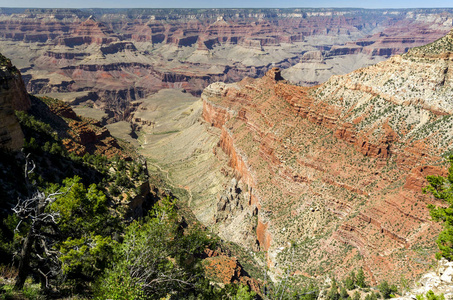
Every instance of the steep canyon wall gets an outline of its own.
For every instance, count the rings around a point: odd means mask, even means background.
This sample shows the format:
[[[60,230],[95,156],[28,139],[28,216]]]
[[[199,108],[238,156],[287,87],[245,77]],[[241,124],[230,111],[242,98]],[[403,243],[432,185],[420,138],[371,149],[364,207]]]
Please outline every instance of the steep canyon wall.
[[[313,85],[324,81],[334,74],[342,74],[383,59],[391,55],[403,53],[409,48],[430,42],[445,34],[452,25],[453,11],[432,9],[408,10],[318,9],[258,9],[254,10],[236,9],[215,10],[161,9],[136,10],[94,9],[79,10],[71,9],[4,9],[0,12],[0,48],[22,71],[28,91],[37,94],[91,91],[94,96],[92,100],[97,108],[109,110],[119,119],[128,119],[131,102],[143,98],[165,88],[183,88],[195,95],[199,95],[206,86],[215,81],[234,82],[246,77],[261,77],[272,65],[287,69],[284,73],[286,78],[303,85]]]
[[[16,117],[14,111],[16,110],[27,111],[30,107],[30,100],[21,77],[20,73],[11,63],[11,61],[0,54],[0,110],[1,114],[0,117],[1,121],[0,130],[0,146],[13,150],[19,150],[23,145],[24,141],[24,137],[17,118]]]
[[[290,256],[296,267],[295,273],[315,278],[330,270],[341,276],[362,266],[372,282],[398,278],[402,274],[413,277],[428,269],[436,248],[434,242],[439,226],[430,220],[426,205],[436,201],[421,192],[426,176],[445,172],[443,156],[453,147],[450,120],[452,112],[447,99],[451,98],[450,60],[452,33],[429,45],[411,50],[406,54],[367,68],[363,68],[343,76],[334,76],[324,84],[311,88],[297,87],[283,80],[278,69],[272,69],[262,79],[246,79],[236,84],[215,84],[207,88],[202,96],[204,106],[203,117],[210,125],[221,128],[218,146],[229,158],[229,164],[237,173],[237,177],[246,184],[255,201],[250,210],[258,209],[256,235],[261,250],[267,251],[268,263],[276,274],[286,267]]]

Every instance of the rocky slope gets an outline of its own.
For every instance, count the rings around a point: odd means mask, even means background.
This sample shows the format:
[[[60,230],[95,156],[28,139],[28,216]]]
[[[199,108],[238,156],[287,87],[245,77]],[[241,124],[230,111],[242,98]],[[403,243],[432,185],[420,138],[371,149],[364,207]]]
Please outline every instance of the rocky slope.
[[[12,65],[10,60],[0,54],[0,80],[1,84],[0,95],[0,149],[1,153],[0,166],[0,218],[3,220],[11,216],[11,208],[17,203],[17,199],[26,197],[28,187],[24,183],[23,174],[26,154],[28,159],[32,159],[33,171],[30,176],[36,182],[59,183],[65,178],[76,176],[86,184],[95,184],[106,194],[111,212],[121,216],[125,222],[129,222],[134,218],[143,217],[158,200],[168,196],[173,197],[172,193],[166,188],[167,184],[157,176],[149,177],[146,160],[129,144],[113,137],[108,129],[95,120],[77,115],[71,107],[62,101],[48,97],[37,97],[27,94],[19,71]],[[260,292],[260,283],[245,271],[237,258],[233,256],[242,251],[233,251],[223,244],[214,250],[207,249],[201,254],[203,267],[209,279],[222,285],[234,283],[247,285],[256,291]],[[181,210],[180,229],[196,226],[191,213]],[[1,230],[3,242],[10,238],[7,232],[2,226]],[[10,254],[1,249],[7,263],[11,262]],[[122,173],[125,178],[120,181],[118,177]],[[113,192],[112,186],[117,188],[117,192]],[[121,172],[119,163],[123,163]]]
[[[111,160],[116,156],[123,160],[132,161],[137,164],[142,164],[142,169],[146,171],[146,161],[128,144],[118,140],[111,135],[108,129],[95,120],[77,115],[68,104],[52,98],[46,97],[39,98],[28,94],[19,71],[7,58],[0,54],[0,147],[3,157],[0,163],[3,171],[0,177],[0,213],[10,214],[11,207],[18,197],[23,197],[23,174],[24,154],[30,154],[37,167],[40,180],[47,179],[57,180],[78,175],[85,179],[96,181],[100,176],[98,171],[83,164],[81,157],[87,154],[102,155]],[[134,182],[133,188],[125,189],[123,194],[119,193],[115,198],[127,207],[126,211],[131,215],[140,215],[149,203],[151,198],[160,191],[158,187],[151,185],[146,176]],[[69,155],[60,148],[66,148]],[[156,190],[151,192],[152,187]]]
[[[213,152],[224,152],[235,176],[239,181],[247,200],[240,210],[248,212],[249,219],[233,213],[231,222],[249,223],[250,228],[254,228],[259,249],[267,252],[267,262],[276,276],[289,266],[296,280],[305,277],[318,278],[329,270],[340,276],[361,266],[373,283],[386,279],[395,280],[402,274],[412,277],[422,273],[432,262],[435,246],[433,242],[440,226],[431,222],[426,206],[435,200],[421,192],[426,175],[444,173],[443,156],[452,151],[451,99],[452,87],[451,66],[453,32],[427,46],[412,49],[408,53],[343,76],[334,76],[324,84],[311,89],[287,84],[276,67],[260,79],[247,79],[235,84],[212,83],[203,93],[203,119],[217,129],[219,141]],[[234,192],[228,197],[220,195],[214,199],[218,213],[214,213],[214,223],[224,224],[223,209],[239,205]],[[258,248],[252,239],[243,239],[242,245],[250,249]]]
[[[23,146],[23,142],[24,137],[17,119],[14,113],[15,110],[28,110],[30,107],[30,100],[27,93],[19,71],[11,64],[11,61],[0,54],[0,118],[2,121],[0,125],[0,146],[8,148],[12,150],[18,150]]]
[[[31,113],[41,119],[46,120],[55,124],[55,129],[59,134],[62,139],[63,146],[71,153],[81,156],[88,154],[104,155],[109,158],[113,158],[116,154],[123,159],[132,160],[131,154],[123,148],[124,144],[120,145],[118,140],[111,135],[108,129],[95,120],[77,115],[68,104],[56,99],[44,97],[40,99],[33,97],[31,109],[35,111]]]
[[[430,291],[434,292],[434,294],[439,295],[443,294],[446,299],[453,299],[453,263],[448,261],[442,258],[437,264],[435,268],[429,272],[423,275],[417,283],[410,290],[404,291],[403,295],[395,298],[395,299],[399,300],[403,300],[416,299],[416,295],[426,295]]]
[[[93,101],[96,107],[107,110],[118,119],[128,119],[132,101],[143,98],[163,88],[183,88],[197,96],[210,83],[218,81],[229,82],[239,81],[246,76],[259,78],[271,66],[289,68],[285,73],[286,78],[305,85],[312,85],[327,80],[332,74],[342,74],[381,60],[390,55],[402,53],[409,48],[430,42],[446,33],[452,24],[453,11],[432,9],[412,10],[312,9],[268,9],[192,10],[188,9],[170,10],[161,9],[135,10],[48,10],[2,9],[0,16],[0,48],[23,72],[28,91],[34,93],[58,93],[71,94],[91,91],[90,96],[82,101]]]

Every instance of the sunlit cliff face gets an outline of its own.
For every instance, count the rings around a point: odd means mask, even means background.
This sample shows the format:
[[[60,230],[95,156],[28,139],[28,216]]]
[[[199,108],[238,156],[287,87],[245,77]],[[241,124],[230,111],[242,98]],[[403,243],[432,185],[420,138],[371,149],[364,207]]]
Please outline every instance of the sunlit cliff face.
[[[277,79],[278,69],[272,69],[261,79],[248,79],[236,84],[212,84],[203,94],[203,116],[207,123],[220,129],[218,147],[229,157],[228,164],[250,193],[249,210],[251,216],[256,209],[256,236],[260,249],[267,251],[267,262],[276,275],[281,273],[291,257],[300,273],[315,277],[322,276],[325,267],[341,276],[361,266],[374,282],[397,278],[403,273],[408,276],[415,276],[426,270],[425,263],[431,260],[436,249],[434,241],[440,226],[431,222],[426,205],[434,200],[421,192],[426,175],[443,174],[443,156],[452,146],[453,132],[449,124],[452,111],[445,99],[451,98],[450,53],[451,35],[433,43],[413,50],[408,53],[346,75],[333,77],[322,85],[311,88],[298,87]],[[424,249],[423,254],[415,249]]]
[[[247,77],[262,77],[271,66],[281,67],[284,77],[292,82],[303,85],[314,85],[325,81],[332,75],[346,73],[358,68],[375,63],[391,55],[402,53],[411,47],[428,43],[448,32],[451,19],[451,11],[422,10],[415,12],[392,12],[356,9],[326,12],[313,10],[305,12],[289,10],[268,10],[258,13],[239,10],[222,12],[177,10],[164,14],[157,10],[152,10],[126,14],[121,11],[105,14],[94,9],[89,11],[71,10],[43,10],[16,14],[4,10],[0,20],[0,44],[2,49],[23,72],[27,91],[38,94],[51,94],[73,100],[77,98],[95,102],[95,106],[109,111],[115,120],[128,119],[132,102],[146,97],[164,88],[183,88],[197,96],[212,82],[235,82]],[[90,91],[90,96],[82,97],[72,94]]]

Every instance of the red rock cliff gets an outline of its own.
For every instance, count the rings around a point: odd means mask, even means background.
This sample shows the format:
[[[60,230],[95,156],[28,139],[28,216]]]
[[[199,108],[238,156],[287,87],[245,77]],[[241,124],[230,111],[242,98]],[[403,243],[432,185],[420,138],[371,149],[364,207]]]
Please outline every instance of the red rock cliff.
[[[285,253],[290,249],[286,241],[293,240],[298,247],[295,260],[298,270],[308,270],[311,276],[321,276],[327,269],[341,276],[360,266],[366,270],[368,278],[373,282],[405,276],[412,277],[424,271],[435,250],[434,238],[439,229],[438,225],[431,222],[426,205],[434,200],[420,192],[426,175],[442,172],[440,155],[453,144],[448,141],[445,148],[441,146],[439,122],[447,118],[419,100],[416,104],[399,104],[397,100],[386,96],[391,91],[382,92],[374,87],[354,89],[351,84],[337,84],[357,74],[334,78],[322,86],[311,88],[296,87],[277,79],[275,69],[259,80],[246,79],[234,85],[211,85],[202,96],[204,103],[203,117],[210,125],[222,128],[218,146],[230,157],[230,164],[251,187],[259,208],[256,232],[261,249],[268,250],[270,266],[278,273],[279,266],[285,265]],[[359,70],[362,78],[375,73],[375,67]],[[382,76],[387,76],[384,70],[393,68],[393,60],[380,66]],[[406,60],[404,66],[417,72],[413,60]],[[422,254],[416,251],[420,246],[427,250]],[[434,127],[439,129],[435,132],[424,129]],[[407,73],[397,74],[403,79]],[[326,269],[312,266],[326,265]]]

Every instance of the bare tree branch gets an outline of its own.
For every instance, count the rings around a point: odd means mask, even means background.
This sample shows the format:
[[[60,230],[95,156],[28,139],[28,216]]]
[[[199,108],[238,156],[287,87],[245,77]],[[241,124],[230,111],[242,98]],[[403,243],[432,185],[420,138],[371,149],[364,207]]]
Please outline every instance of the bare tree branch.
[[[25,221],[29,223],[30,227],[22,245],[22,248],[19,255],[15,254],[19,259],[19,270],[15,285],[15,289],[22,289],[26,278],[31,273],[36,272],[40,275],[42,283],[46,289],[49,283],[49,277],[61,272],[61,265],[58,258],[60,253],[56,251],[50,250],[53,238],[51,232],[57,230],[57,222],[60,215],[58,212],[46,212],[46,207],[57,199],[57,196],[64,194],[59,191],[47,195],[43,192],[39,191],[29,179],[36,167],[35,163],[30,158],[30,154],[26,154],[25,159],[24,174],[29,196],[25,199],[19,199],[16,205],[12,210],[20,220],[14,231],[19,230],[21,224]],[[41,267],[32,268],[32,260],[35,259]],[[42,266],[49,270],[49,272],[42,271]]]

